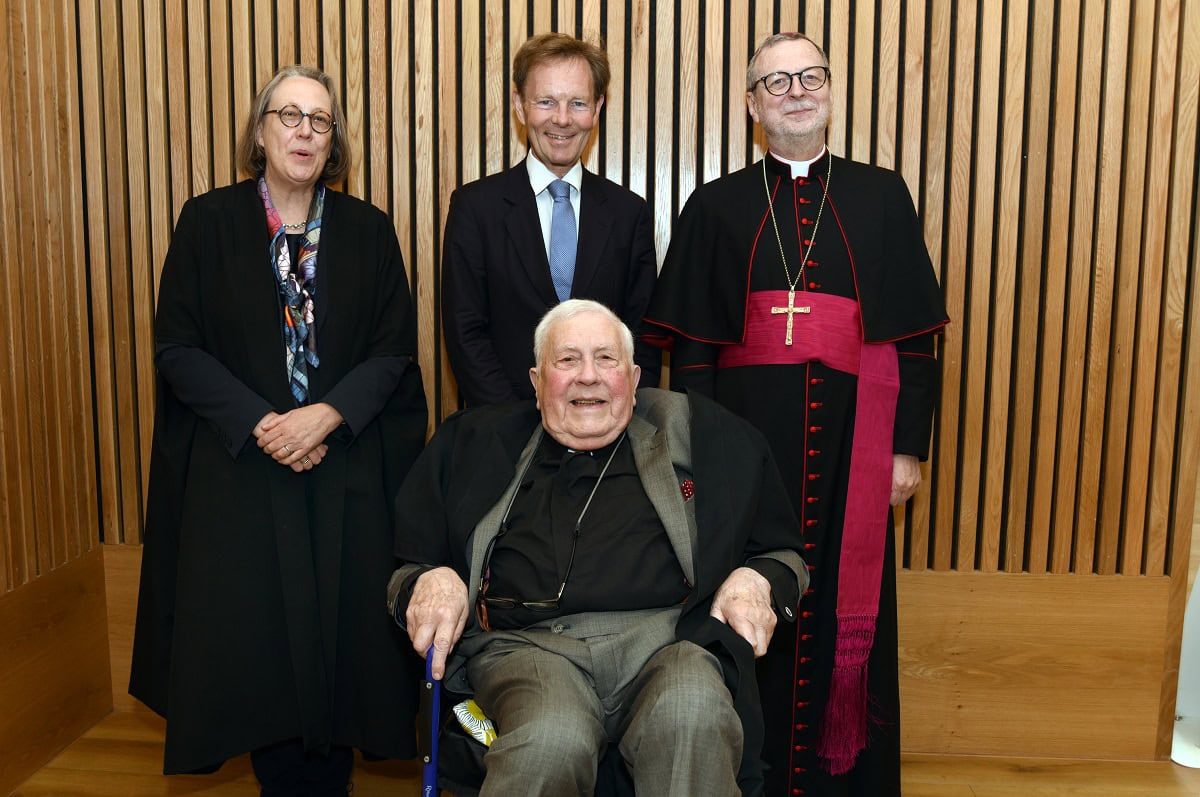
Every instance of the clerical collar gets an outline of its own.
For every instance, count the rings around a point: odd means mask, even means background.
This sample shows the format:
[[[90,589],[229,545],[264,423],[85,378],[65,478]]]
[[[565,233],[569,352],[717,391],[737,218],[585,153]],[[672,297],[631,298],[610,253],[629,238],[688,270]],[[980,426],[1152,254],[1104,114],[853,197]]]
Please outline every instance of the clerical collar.
[[[581,191],[583,167],[580,161],[576,162],[564,176],[560,178],[541,162],[531,150],[525,160],[532,190],[535,196],[545,191],[551,182],[558,179],[562,179],[576,189],[576,193]]]
[[[823,146],[821,150],[816,157],[803,161],[798,161],[790,160],[779,155],[772,151],[769,151],[769,156],[782,165],[790,167],[793,180],[799,177],[808,177],[811,166],[822,159],[827,154],[827,149]]]
[[[548,432],[543,437],[541,443],[543,460],[549,462],[561,461],[570,455],[579,454],[585,454],[602,461],[606,460],[611,454],[614,449],[618,446],[623,435],[607,445],[597,449],[591,450],[574,449],[566,446],[554,439]]]

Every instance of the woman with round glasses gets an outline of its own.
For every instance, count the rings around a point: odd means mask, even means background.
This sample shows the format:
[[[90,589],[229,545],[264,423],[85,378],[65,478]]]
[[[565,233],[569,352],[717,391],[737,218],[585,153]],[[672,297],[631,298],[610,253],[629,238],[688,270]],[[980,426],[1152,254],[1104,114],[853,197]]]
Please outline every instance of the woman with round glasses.
[[[412,757],[417,661],[380,607],[393,566],[391,498],[425,438],[426,407],[415,356],[416,332],[406,275],[394,228],[381,210],[332,188],[349,173],[352,152],[332,79],[313,67],[290,66],[277,73],[259,93],[241,133],[236,162],[248,180],[192,198],[180,213],[162,271],[155,325],[158,390],[131,692],[167,719],[165,773],[215,771],[226,759],[249,751],[264,795],[345,795],[356,748],[373,757]]]

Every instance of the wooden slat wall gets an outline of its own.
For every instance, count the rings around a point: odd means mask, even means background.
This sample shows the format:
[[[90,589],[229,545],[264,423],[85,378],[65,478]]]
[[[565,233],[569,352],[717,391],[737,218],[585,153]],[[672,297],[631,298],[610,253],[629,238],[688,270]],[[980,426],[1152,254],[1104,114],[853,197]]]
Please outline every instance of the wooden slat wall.
[[[441,231],[450,192],[461,183],[508,167],[525,152],[509,103],[511,56],[528,34],[554,29],[605,39],[614,79],[587,165],[645,196],[653,208],[660,258],[678,211],[695,186],[752,162],[763,147],[743,108],[744,63],[758,40],[777,29],[807,29],[830,50],[835,117],[828,141],[835,152],[900,170],[914,194],[953,322],[942,343],[943,394],[925,485],[902,519],[901,557],[910,570],[1171,575],[1183,552],[1196,472],[1197,426],[1182,422],[1196,413],[1199,375],[1185,367],[1194,354],[1198,28],[1196,2],[999,0],[840,4],[769,2],[572,2],[239,0],[145,3],[87,0],[78,4],[80,103],[88,129],[82,140],[85,195],[62,192],[56,202],[86,201],[85,259],[90,269],[102,523],[106,541],[138,543],[152,416],[152,318],[156,281],[175,216],[188,196],[231,181],[236,130],[255,90],[280,65],[302,59],[330,71],[339,82],[359,160],[344,188],[393,214],[417,300],[427,395],[436,420],[459,406],[439,329]],[[35,309],[20,301],[7,318],[10,348],[30,338],[19,317]],[[17,114],[40,113],[40,97],[8,96]],[[1,465],[17,482],[30,476],[11,470],[22,454],[6,447]],[[28,161],[11,159],[0,167],[10,182]],[[32,513],[39,502],[17,502],[3,511]],[[0,134],[19,143],[31,133],[18,126]],[[45,234],[33,223],[4,235]],[[12,284],[29,284],[27,269]]]
[[[0,252],[0,611],[17,618],[44,589],[70,594],[95,580],[98,541],[140,544],[153,413],[152,318],[159,274],[177,212],[190,196],[233,181],[235,134],[256,90],[278,66],[301,60],[321,65],[338,79],[359,159],[344,188],[391,213],[405,254],[420,320],[420,357],[434,423],[459,405],[439,331],[441,228],[452,189],[523,158],[525,142],[508,106],[510,57],[529,34],[554,29],[605,39],[614,76],[587,166],[645,196],[653,209],[660,258],[680,208],[696,186],[753,162],[764,146],[743,108],[744,65],[757,40],[776,30],[806,30],[828,45],[836,117],[828,139],[833,151],[899,170],[913,192],[953,321],[941,345],[944,383],[925,484],[901,518],[904,689],[909,697],[906,745],[934,749],[952,724],[956,750],[979,753],[1005,734],[986,707],[1011,702],[1011,682],[979,678],[995,651],[968,633],[953,637],[922,607],[961,607],[963,582],[1039,617],[1047,594],[1068,618],[1087,618],[1098,573],[1143,596],[1126,626],[1157,631],[1143,661],[1136,634],[1111,646],[1129,653],[1139,711],[1161,670],[1155,755],[1169,750],[1195,480],[1200,458],[1199,167],[1200,0],[1008,0],[848,3],[711,0],[680,2],[433,0],[1,0],[0,16],[0,196],[5,196]],[[104,607],[91,597],[69,615],[71,627],[94,628]],[[1147,755],[1147,718],[1139,714],[1142,730],[1121,755]],[[75,708],[103,711],[99,701],[77,701]]]
[[[0,601],[15,589],[42,579],[94,550],[100,540],[92,390],[88,272],[84,253],[85,237],[106,232],[101,226],[89,229],[84,204],[74,2],[7,1],[0,5],[0,116],[8,121],[0,128],[0,196],[4,196],[4,220],[0,234],[0,369]]]

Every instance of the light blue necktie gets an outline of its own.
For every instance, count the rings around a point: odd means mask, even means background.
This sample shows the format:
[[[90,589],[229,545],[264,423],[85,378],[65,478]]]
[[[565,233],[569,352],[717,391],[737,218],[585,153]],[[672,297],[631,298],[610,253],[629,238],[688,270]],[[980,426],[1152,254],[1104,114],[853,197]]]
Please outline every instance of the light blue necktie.
[[[554,180],[549,185],[548,189],[554,200],[551,224],[549,254],[550,269],[556,293],[560,301],[566,301],[571,295],[577,243],[577,226],[573,208],[570,201],[570,185],[562,180]]]

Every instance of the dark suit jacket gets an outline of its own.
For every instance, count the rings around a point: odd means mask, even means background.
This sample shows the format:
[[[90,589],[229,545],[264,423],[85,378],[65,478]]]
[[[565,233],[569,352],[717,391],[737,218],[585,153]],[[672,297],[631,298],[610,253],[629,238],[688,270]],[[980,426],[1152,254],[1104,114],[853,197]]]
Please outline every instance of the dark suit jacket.
[[[534,397],[527,370],[533,365],[532,343],[535,326],[547,310],[557,304],[536,205],[524,160],[511,169],[462,186],[452,194],[445,230],[443,253],[443,326],[451,365],[465,403],[474,406]],[[617,184],[584,170],[581,191],[578,248],[572,297],[592,299],[607,305],[637,334],[656,279],[657,269],[651,217],[646,201]],[[639,341],[635,360],[642,369],[641,386],[657,387],[662,354]]]

